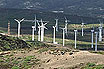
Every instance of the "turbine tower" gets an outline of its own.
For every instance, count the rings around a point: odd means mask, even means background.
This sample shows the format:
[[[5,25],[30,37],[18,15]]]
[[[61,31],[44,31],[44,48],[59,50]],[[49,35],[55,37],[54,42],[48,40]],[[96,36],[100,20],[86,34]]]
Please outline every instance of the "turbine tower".
[[[20,31],[21,27],[20,29],[21,25],[20,27],[21,22],[25,21],[24,20],[24,18],[20,20],[14,19],[18,24],[18,38],[20,35]]]
[[[99,27],[99,41],[102,41],[102,27]]]
[[[34,35],[35,27],[36,26],[32,26],[32,30],[33,28],[32,33],[32,41],[34,41],[34,37],[35,33]]]
[[[92,38],[91,40],[92,42],[91,48],[93,48],[94,40],[93,41],[94,37],[93,33],[94,35],[94,30],[91,30],[92,35],[91,39]]]
[[[48,29],[44,26],[48,23],[43,24],[42,18],[41,20],[41,27],[40,25],[41,29],[41,41],[44,41],[44,29]]]
[[[58,19],[54,19],[56,20],[56,26],[55,24],[56,28],[57,33],[58,31]]]
[[[65,18],[65,31],[66,35],[68,31],[68,21],[66,17]]]
[[[77,46],[77,44],[76,46],[77,40],[77,30],[74,30],[75,34],[75,50]]]
[[[100,24],[99,31],[99,41],[102,41],[102,32],[103,24],[99,19]]]
[[[97,51],[97,42],[98,32],[95,32],[96,35],[95,40],[96,38],[95,43],[96,43],[95,46],[95,51]]]
[[[53,26],[54,31],[53,36],[53,44],[57,44],[56,40],[55,42],[56,34],[56,26]]]
[[[63,46],[65,46],[65,39],[64,41],[65,37],[65,28],[61,28],[63,32]]]
[[[40,34],[41,28],[39,22],[38,25],[38,30],[39,28],[38,33],[38,41],[40,41]]]
[[[36,22],[35,23],[34,27],[35,25],[35,31],[36,31],[38,19],[37,21],[37,18],[35,14],[35,20],[32,22]]]
[[[83,29],[84,24],[87,24],[83,22],[83,19],[81,25],[82,29],[82,36],[84,36],[84,27]]]

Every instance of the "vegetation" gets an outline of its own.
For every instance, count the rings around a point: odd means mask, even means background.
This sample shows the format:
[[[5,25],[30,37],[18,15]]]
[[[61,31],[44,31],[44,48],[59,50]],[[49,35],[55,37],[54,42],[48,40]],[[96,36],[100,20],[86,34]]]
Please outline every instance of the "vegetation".
[[[0,57],[0,59],[4,59],[5,60],[0,60],[0,65],[6,64],[10,67],[8,68],[15,69],[26,69],[31,68],[31,66],[35,64],[35,65],[39,64],[39,61],[41,61],[34,56],[30,56],[22,57],[18,57],[8,56],[10,55],[6,56],[7,55]]]
[[[30,48],[32,46],[28,44],[24,41],[22,40],[19,40],[21,39],[15,37],[11,37],[3,35],[0,34],[0,51],[4,51],[16,49],[22,48],[20,49],[25,48]]]
[[[104,51],[99,51],[97,52],[93,51],[89,51],[92,53],[100,54],[104,55]]]
[[[86,66],[81,68],[82,69],[104,69],[104,65],[103,64],[101,65],[102,64],[97,65],[94,63],[88,63]]]

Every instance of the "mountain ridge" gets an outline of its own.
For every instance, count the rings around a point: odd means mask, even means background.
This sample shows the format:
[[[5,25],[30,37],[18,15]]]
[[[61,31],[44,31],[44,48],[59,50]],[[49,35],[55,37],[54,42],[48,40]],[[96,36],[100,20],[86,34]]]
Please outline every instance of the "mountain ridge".
[[[59,11],[60,10],[65,12],[66,13],[81,14],[79,15],[84,14],[89,15],[94,14],[99,14],[97,13],[98,11],[100,16],[101,15],[102,15],[104,11],[104,1],[102,0],[1,0],[0,3],[0,8],[11,8],[26,9],[32,9],[39,10],[54,11],[54,10]]]

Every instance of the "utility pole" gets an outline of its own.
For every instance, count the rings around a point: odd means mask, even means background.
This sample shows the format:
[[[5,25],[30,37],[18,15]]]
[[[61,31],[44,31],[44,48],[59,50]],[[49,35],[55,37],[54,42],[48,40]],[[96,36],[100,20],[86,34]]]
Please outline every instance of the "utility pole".
[[[10,21],[8,21],[8,35],[10,35]]]

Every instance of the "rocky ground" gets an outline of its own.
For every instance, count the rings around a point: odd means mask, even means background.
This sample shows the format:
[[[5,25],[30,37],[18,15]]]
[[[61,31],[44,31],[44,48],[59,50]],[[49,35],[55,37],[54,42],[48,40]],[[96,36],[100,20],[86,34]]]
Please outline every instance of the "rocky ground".
[[[14,38],[6,36],[0,35],[0,46],[1,44],[0,49],[0,69],[104,69],[104,51],[92,52],[94,51],[84,51],[78,50],[71,48],[67,47],[63,47],[59,45],[54,45],[53,47],[53,45],[48,43],[34,42],[28,41],[30,42],[26,42],[17,38]],[[32,46],[33,45],[35,46]]]
[[[36,49],[38,50],[34,49],[25,49],[13,51],[3,52],[3,55],[1,51],[0,56],[0,63],[3,65],[11,63],[10,64],[9,66],[10,68],[14,66],[16,67],[20,67],[17,69],[21,68],[19,69],[23,68],[21,69],[29,69],[27,68],[34,69],[82,69],[80,68],[84,66],[88,63],[104,64],[104,55],[100,54],[91,53],[87,51],[85,51],[73,50],[60,47],[56,47],[52,48],[46,48]]]

